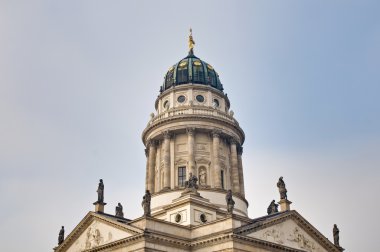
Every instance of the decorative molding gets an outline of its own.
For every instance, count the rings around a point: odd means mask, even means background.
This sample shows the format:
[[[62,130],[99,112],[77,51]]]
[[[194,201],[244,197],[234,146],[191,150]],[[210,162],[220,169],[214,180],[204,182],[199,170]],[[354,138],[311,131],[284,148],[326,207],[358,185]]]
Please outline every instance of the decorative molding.
[[[165,139],[169,139],[173,136],[172,135],[168,130],[164,131],[163,130],[162,134],[164,138]]]
[[[189,127],[185,129],[187,130],[186,131],[188,135],[193,136],[194,136],[195,130],[195,128],[193,127]]]

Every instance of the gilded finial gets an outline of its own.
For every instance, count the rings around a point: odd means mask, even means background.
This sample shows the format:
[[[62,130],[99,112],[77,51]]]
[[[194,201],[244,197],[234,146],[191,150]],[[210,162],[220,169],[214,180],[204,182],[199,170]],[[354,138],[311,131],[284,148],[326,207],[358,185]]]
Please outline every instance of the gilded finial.
[[[192,36],[192,29],[190,28],[189,40],[188,41],[189,51],[189,55],[193,55],[193,50],[195,43]]]

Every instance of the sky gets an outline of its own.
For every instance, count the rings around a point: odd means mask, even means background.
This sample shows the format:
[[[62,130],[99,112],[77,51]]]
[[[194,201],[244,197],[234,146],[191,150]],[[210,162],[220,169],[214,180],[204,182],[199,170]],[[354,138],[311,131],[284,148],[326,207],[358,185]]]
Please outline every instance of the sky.
[[[141,200],[144,193],[146,160],[141,134],[154,110],[154,104],[167,69],[187,55],[187,32],[192,26],[196,55],[213,66],[219,74],[235,115],[246,135],[242,160],[250,218],[266,215],[266,209],[272,199],[280,199],[276,185],[279,176],[283,176],[287,186],[291,208],[296,210],[331,241],[333,224],[337,224],[340,230],[340,244],[348,251],[377,251],[378,222],[376,212],[380,206],[380,100],[380,2],[363,0],[279,1],[84,1],[0,0],[0,194],[2,199],[0,206],[0,251],[51,251],[56,244],[60,227],[64,225],[68,235],[88,212],[94,210],[98,180],[102,177],[105,187],[106,212],[113,214],[118,201],[123,204],[125,216],[132,219],[142,215]]]

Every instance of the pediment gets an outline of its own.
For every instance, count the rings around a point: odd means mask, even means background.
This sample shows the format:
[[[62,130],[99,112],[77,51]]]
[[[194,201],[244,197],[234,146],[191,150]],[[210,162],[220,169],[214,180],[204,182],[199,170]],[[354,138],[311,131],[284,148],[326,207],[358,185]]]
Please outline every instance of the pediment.
[[[119,223],[116,218],[104,217],[102,215],[90,212],[72,232],[68,235],[63,244],[59,246],[57,251],[74,252],[78,252],[93,248],[125,238],[141,233],[141,230],[134,227],[129,226],[125,223]]]
[[[264,218],[242,227],[237,233],[250,237],[258,239],[303,251],[312,252],[324,252],[341,251],[317,230],[301,216],[295,211],[290,212],[273,217]]]
[[[272,242],[286,246],[311,252],[329,252],[322,247],[319,243],[294,221],[289,219],[280,223],[257,231],[249,234],[247,236],[267,241]]]

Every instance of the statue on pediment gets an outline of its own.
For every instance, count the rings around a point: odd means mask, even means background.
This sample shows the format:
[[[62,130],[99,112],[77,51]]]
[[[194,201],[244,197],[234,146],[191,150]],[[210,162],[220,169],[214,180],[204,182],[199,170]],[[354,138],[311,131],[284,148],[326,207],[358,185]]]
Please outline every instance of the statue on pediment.
[[[278,181],[277,186],[279,190],[280,195],[280,199],[287,199],[287,190],[285,184],[284,180],[283,182],[283,177],[281,176]]]
[[[340,247],[339,242],[339,230],[336,224],[334,224],[333,231],[334,245],[338,247]]]
[[[189,175],[189,179],[188,182],[187,180],[185,184],[187,188],[196,190],[197,188],[198,190],[198,184],[197,186],[198,179],[194,174],[193,176],[191,172]]]
[[[103,181],[104,180],[100,179],[100,182],[99,182],[97,191],[98,195],[98,201],[96,202],[100,203],[103,203],[104,201],[104,186]]]
[[[267,210],[268,215],[273,214],[278,212],[278,204],[275,203],[275,200],[272,200],[272,201],[268,207]]]
[[[59,233],[58,240],[58,245],[61,245],[63,243],[64,239],[64,226],[62,226]]]
[[[122,217],[123,219],[124,215],[123,210],[123,205],[122,207],[121,203],[117,203],[119,204],[116,206],[115,213],[116,211],[115,216],[118,217]]]

